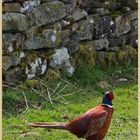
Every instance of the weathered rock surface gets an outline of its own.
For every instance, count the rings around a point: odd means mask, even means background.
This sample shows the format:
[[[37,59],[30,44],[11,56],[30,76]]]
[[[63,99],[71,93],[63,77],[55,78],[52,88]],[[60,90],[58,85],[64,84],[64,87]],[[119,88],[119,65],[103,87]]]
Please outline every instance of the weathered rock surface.
[[[58,20],[61,19],[66,16],[65,7],[63,3],[58,1],[53,1],[55,2],[48,2],[43,4],[39,6],[34,9],[33,10],[31,13],[32,17],[34,17],[35,21],[35,25],[40,26],[53,23]]]
[[[60,45],[61,41],[61,31],[57,31],[52,29],[46,29],[48,30],[44,30],[42,33],[43,36],[45,40],[45,46],[48,48],[55,48]]]
[[[93,44],[95,45],[93,45],[97,51],[106,50],[108,50],[109,46],[109,40],[108,42],[107,38],[102,38],[104,39],[101,39],[93,41]]]
[[[2,0],[2,3],[7,2],[11,2],[15,0]]]
[[[16,65],[20,64],[21,60],[20,56],[17,56],[20,54],[16,55],[16,54],[13,56],[4,56],[2,57],[3,65],[3,70],[6,71],[12,66],[16,66]]]
[[[69,16],[73,13],[75,6],[76,5],[69,4],[65,4],[65,10],[67,14],[67,16]]]
[[[81,0],[81,6],[82,8],[86,8],[86,10],[88,10],[92,8],[100,8],[104,6],[104,3],[100,2],[100,1],[86,0]]]
[[[23,3],[23,7],[21,9],[20,7],[20,12],[23,13],[27,13],[32,11],[34,9],[32,8],[36,8],[35,7],[40,5],[40,0],[28,0],[30,1],[26,1]]]
[[[138,7],[137,2],[136,0],[122,0],[124,1],[120,1],[122,5],[131,7],[132,8],[137,8]]]
[[[116,17],[115,22],[115,29],[114,36],[118,36],[117,37],[127,33],[131,30],[131,16],[129,14],[125,15]]]
[[[6,31],[12,31],[17,32],[26,30],[28,26],[28,23],[26,19],[26,16],[22,14],[16,13],[5,13],[4,15],[3,13],[2,20],[2,25],[4,33]]]
[[[135,20],[138,19],[138,11],[136,10],[134,10],[130,12],[131,20]]]
[[[121,3],[116,1],[108,0],[106,1],[105,2],[105,8],[107,8],[107,9],[112,11],[121,9],[122,7]]]
[[[50,59],[49,67],[50,66],[52,68],[56,68],[60,69],[65,70],[68,76],[72,76],[75,70],[73,63],[71,63],[71,60],[67,50],[65,47],[61,47],[61,48],[55,50],[55,52]]]
[[[41,30],[37,27],[36,26],[31,29],[32,30],[26,31],[26,33],[28,38],[25,42],[24,47],[25,50],[35,50],[47,48],[55,48],[60,45],[61,41],[61,29],[60,31],[55,29],[47,29]]]
[[[94,8],[89,10],[88,13],[91,14],[96,14],[100,16],[106,15],[109,14],[109,10],[103,7],[101,8]]]
[[[2,12],[4,12],[11,13],[9,12],[13,13],[16,12],[14,13],[19,12],[20,12],[21,5],[19,4],[21,3],[4,3],[2,8]]]
[[[62,34],[61,38],[62,36],[62,41],[65,42],[62,44],[65,44],[66,41],[67,43],[67,39],[68,41],[71,35],[72,37],[72,33],[71,29],[66,29],[62,31]]]
[[[79,22],[79,26],[80,26],[78,30],[77,31],[78,36],[80,41],[87,40],[92,40],[93,36],[93,24],[91,20],[89,19],[85,19],[87,20],[83,20]]]
[[[9,33],[4,33],[3,36],[3,47],[4,45],[3,49],[3,53],[6,55],[13,54],[13,52],[17,51],[22,50],[25,37],[20,33],[13,34]]]
[[[55,52],[51,57],[50,61],[49,66],[53,68],[61,68],[64,63],[69,60],[70,57],[66,48],[64,47],[60,47],[62,48],[55,49]]]
[[[12,68],[5,73],[4,74],[4,81],[8,84],[20,84],[22,82],[23,78],[22,72],[20,68],[18,67],[14,68]]]
[[[3,3],[8,3],[13,2],[17,2],[21,4],[22,4],[27,0],[2,0]]]
[[[119,46],[120,48],[122,46],[123,42],[122,38],[110,38],[108,39],[109,43],[109,47]]]
[[[138,46],[138,32],[132,32],[130,35],[130,36],[129,40],[130,38],[129,42],[133,47],[137,48]]]
[[[24,46],[24,50],[35,50],[43,48],[45,48],[45,40],[42,36],[36,35],[34,36],[27,39],[29,40],[26,40]]]
[[[87,12],[82,9],[78,8],[73,12],[72,17],[72,19],[75,21],[77,21],[87,16],[88,15]]]
[[[79,41],[77,37],[78,36],[71,36],[73,37],[66,39],[68,40],[65,40],[63,44],[65,48],[66,47],[68,50],[68,52],[71,57],[75,52],[77,52],[79,48]]]
[[[137,33],[138,29],[138,20],[133,20],[132,22],[132,26],[131,29],[132,27],[132,32],[136,31]]]
[[[64,62],[63,67],[63,68],[66,72],[67,76],[71,77],[75,71],[75,65],[76,67],[74,60],[72,58],[70,59],[69,60]]]
[[[27,55],[23,52],[21,51],[19,52],[15,52],[11,55],[7,55],[2,57],[2,63],[3,61],[2,66],[3,72],[7,71],[10,67],[16,66],[21,63],[22,58],[23,58]]]
[[[116,28],[114,26],[115,24],[110,16],[104,16],[102,17],[94,17],[94,28],[93,26],[94,30],[94,34],[95,38],[102,38],[108,36],[109,36],[110,33],[114,32],[114,28]]]

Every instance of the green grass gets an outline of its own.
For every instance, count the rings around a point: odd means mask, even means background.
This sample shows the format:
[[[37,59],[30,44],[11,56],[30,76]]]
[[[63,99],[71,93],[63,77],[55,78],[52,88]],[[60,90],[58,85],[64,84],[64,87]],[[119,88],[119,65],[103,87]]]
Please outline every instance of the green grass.
[[[114,102],[113,102],[115,110],[110,128],[105,139],[106,140],[137,140],[137,110],[138,112],[137,103],[138,99],[137,98],[137,65],[133,64],[127,67],[117,67],[105,69],[97,68],[91,69],[79,68],[76,72],[72,78],[67,78],[66,80],[75,84],[73,85],[67,83],[61,79],[54,80],[47,82],[43,81],[45,85],[54,89],[60,81],[61,83],[59,87],[56,92],[57,93],[64,88],[64,90],[57,95],[56,94],[52,95],[53,106],[45,99],[48,98],[46,92],[41,92],[46,88],[42,84],[39,88],[34,91],[30,89],[20,88],[19,87],[14,90],[10,89],[5,89],[3,96],[3,139],[6,140],[78,140],[78,138],[69,133],[65,131],[59,130],[48,130],[37,128],[30,128],[25,125],[31,122],[38,121],[47,121],[66,122],[82,114],[89,109],[101,103],[102,97],[101,91],[106,90],[99,88],[97,83],[101,81],[105,81],[111,85],[110,91],[112,89],[116,96]],[[27,112],[23,113],[26,108],[23,91],[28,101],[29,108]],[[41,101],[42,110],[35,109],[30,105],[36,105]],[[117,82],[117,79],[124,77],[128,79],[128,82],[123,82],[121,83]],[[68,96],[62,96],[73,92],[77,92]],[[38,95],[40,92],[43,96]]]

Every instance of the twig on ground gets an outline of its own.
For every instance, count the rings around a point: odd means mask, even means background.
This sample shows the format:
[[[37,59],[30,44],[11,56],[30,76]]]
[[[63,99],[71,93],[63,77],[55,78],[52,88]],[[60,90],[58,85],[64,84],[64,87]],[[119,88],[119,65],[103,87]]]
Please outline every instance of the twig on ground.
[[[31,88],[34,92],[48,101],[48,99],[46,97],[39,93],[33,88]],[[46,90],[45,89],[45,91],[46,91]],[[42,93],[43,93],[43,92],[42,91]]]
[[[46,87],[46,88],[50,88],[48,89],[52,91],[54,90],[52,89],[42,82],[42,80],[40,80],[40,83]]]
[[[80,90],[73,92],[69,94],[66,94],[59,97],[62,97],[70,96],[76,93],[82,91]],[[56,99],[60,98],[58,97],[59,98],[54,98]]]
[[[67,81],[62,78],[55,72],[51,69],[49,70],[51,71],[59,78],[66,83],[78,89],[80,89],[80,88],[77,87],[73,84]],[[81,89],[81,90],[82,90],[83,89]]]
[[[26,106],[26,109],[21,113],[23,114],[27,112],[29,108],[28,104],[27,99],[24,92],[21,93],[23,94]]]
[[[57,95],[63,91],[67,86],[68,88],[68,84],[64,86],[60,91],[56,93]]]
[[[40,94],[43,94],[46,90],[45,88]]]
[[[68,103],[64,97],[59,94],[60,93],[68,86],[68,84],[66,85],[58,92],[56,92],[57,97],[58,95],[57,100],[59,98],[63,99],[66,103]]]
[[[14,86],[13,88],[11,84],[11,86],[7,84],[8,85],[3,84],[2,87],[9,88],[14,89],[12,90],[17,90]]]
[[[46,90],[40,93],[39,93],[33,88],[31,88],[33,91],[41,97],[43,97],[46,101],[50,102],[50,100],[46,97],[41,94],[42,93],[46,91]],[[55,99],[50,99],[53,100]]]
[[[57,92],[56,91],[60,86],[61,82],[60,81],[57,85],[57,87],[53,90],[54,91],[50,94],[53,95],[53,93]]]
[[[47,87],[47,92],[50,103],[53,104],[50,94],[50,92]]]
[[[4,85],[13,86],[18,86],[16,84],[5,81],[3,81]]]

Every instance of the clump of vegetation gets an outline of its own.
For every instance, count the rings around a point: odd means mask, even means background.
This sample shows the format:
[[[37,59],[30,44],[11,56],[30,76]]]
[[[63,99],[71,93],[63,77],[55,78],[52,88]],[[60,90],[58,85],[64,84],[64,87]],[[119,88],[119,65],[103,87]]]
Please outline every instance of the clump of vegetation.
[[[85,42],[81,43],[80,42],[79,50],[75,53],[74,58],[76,59],[77,65],[78,66],[83,66],[87,68],[92,68],[95,64],[96,52],[94,48],[93,47],[92,42],[88,41]]]
[[[39,81],[35,79],[28,80],[28,79],[24,81],[23,85],[28,88],[34,87],[32,88],[40,86]]]
[[[128,65],[131,61],[136,61],[137,59],[137,50],[131,46],[125,46],[124,49],[119,51],[118,54],[118,60],[120,64]]]

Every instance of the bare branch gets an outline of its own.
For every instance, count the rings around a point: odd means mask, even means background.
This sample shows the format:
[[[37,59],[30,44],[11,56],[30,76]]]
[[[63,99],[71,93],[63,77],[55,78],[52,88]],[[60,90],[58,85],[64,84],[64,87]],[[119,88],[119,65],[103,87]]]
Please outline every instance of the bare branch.
[[[54,91],[50,94],[53,95],[53,92],[54,94],[59,87],[61,83],[60,81],[57,85],[57,87],[53,90]]]
[[[54,90],[52,89],[45,84],[40,80],[41,84],[45,86],[45,87],[50,89],[52,91]]]
[[[67,86],[68,88],[68,84],[64,86],[60,91],[56,93],[57,95],[63,91]]]
[[[50,94],[49,90],[48,89],[47,87],[47,92],[50,103],[53,104]]]
[[[76,93],[82,91],[80,90],[73,92],[72,93],[63,95],[59,97],[54,98],[57,99],[64,97],[69,96],[70,96]]]
[[[59,78],[64,82],[78,89],[80,89],[80,88],[77,87],[73,84],[67,81],[62,78],[55,72],[51,69],[49,70],[51,71]],[[82,90],[83,89],[81,89],[81,90]]]

